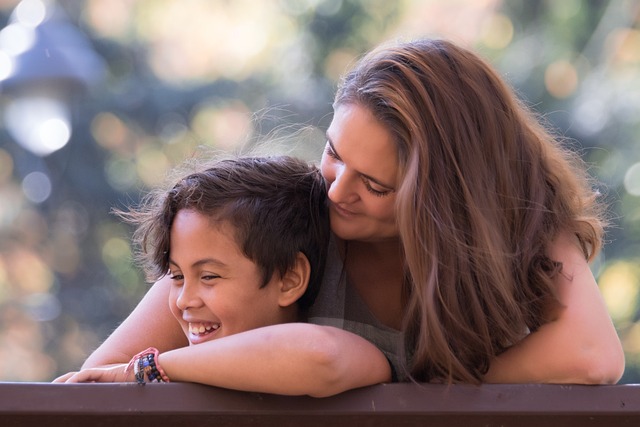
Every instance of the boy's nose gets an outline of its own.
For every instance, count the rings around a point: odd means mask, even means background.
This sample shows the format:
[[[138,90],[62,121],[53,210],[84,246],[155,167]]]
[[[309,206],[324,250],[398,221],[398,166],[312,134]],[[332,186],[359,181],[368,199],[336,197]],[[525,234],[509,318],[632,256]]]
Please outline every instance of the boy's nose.
[[[181,289],[177,299],[176,304],[180,310],[185,310],[189,308],[194,308],[200,306],[202,302],[195,287],[190,285],[185,281]]]

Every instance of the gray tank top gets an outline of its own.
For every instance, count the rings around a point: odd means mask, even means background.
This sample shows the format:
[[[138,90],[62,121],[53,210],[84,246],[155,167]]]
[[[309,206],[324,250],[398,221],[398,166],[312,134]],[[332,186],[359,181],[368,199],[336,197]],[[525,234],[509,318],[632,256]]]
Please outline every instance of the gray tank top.
[[[398,330],[388,327],[380,322],[371,312],[357,292],[347,279],[335,239],[331,238],[323,280],[320,291],[313,306],[308,311],[308,322],[315,324],[337,327],[356,334],[368,340],[384,353],[390,363],[393,373],[394,381],[406,381],[407,379],[399,354],[403,344],[403,333]]]

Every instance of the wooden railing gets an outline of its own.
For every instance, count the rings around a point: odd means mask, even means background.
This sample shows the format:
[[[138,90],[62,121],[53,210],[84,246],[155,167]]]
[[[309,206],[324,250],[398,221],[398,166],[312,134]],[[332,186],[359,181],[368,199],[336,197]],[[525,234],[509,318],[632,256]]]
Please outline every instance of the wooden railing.
[[[184,425],[189,426],[323,426],[444,426],[448,427],[499,426],[535,427],[544,426],[640,426],[640,385],[592,386],[534,385],[493,385],[473,386],[453,385],[385,384],[353,390],[328,398],[295,397],[233,391],[194,384],[180,383],[138,385],[134,384],[86,384],[0,383],[0,427],[27,426],[49,427],[62,426],[128,426],[146,425],[156,427]]]

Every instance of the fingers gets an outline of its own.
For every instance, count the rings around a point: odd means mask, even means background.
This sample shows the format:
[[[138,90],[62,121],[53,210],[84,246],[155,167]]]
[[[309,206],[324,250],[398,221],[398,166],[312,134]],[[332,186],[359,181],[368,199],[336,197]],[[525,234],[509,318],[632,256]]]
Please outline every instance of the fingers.
[[[117,382],[115,381],[111,381],[108,379],[104,378],[103,371],[102,369],[95,369],[91,369],[83,370],[76,372],[70,372],[63,375],[55,379],[52,383],[72,383],[95,382]]]
[[[60,376],[53,381],[55,383],[71,383],[94,382],[135,382],[134,372],[130,371],[125,371],[127,364],[116,364],[103,367],[86,369],[75,372],[70,372]]]
[[[53,383],[64,383],[78,372],[69,372],[56,378],[51,382]]]

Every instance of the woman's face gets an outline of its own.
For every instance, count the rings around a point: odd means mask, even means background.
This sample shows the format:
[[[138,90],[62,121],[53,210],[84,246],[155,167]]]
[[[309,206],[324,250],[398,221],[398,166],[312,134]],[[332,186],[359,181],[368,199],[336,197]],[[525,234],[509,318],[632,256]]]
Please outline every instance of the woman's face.
[[[340,238],[345,240],[380,241],[398,237],[394,208],[397,188],[398,155],[390,133],[373,116],[367,109],[355,104],[347,104],[336,107],[331,125],[327,131],[327,142],[321,163],[321,171],[327,185],[330,202],[330,217],[332,231]]]

